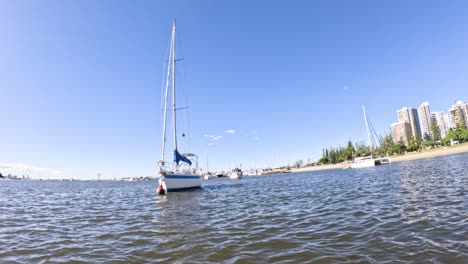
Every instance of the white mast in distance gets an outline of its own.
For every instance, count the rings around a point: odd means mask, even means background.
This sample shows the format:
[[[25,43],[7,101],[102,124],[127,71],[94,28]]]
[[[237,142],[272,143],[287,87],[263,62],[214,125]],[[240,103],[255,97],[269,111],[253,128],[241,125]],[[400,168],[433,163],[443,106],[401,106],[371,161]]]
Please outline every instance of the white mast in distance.
[[[363,109],[363,110],[365,121],[367,133],[369,146],[370,146],[371,157],[372,159],[372,152],[373,148],[372,143],[370,137],[369,127],[366,113],[364,105],[363,107],[362,105]]]

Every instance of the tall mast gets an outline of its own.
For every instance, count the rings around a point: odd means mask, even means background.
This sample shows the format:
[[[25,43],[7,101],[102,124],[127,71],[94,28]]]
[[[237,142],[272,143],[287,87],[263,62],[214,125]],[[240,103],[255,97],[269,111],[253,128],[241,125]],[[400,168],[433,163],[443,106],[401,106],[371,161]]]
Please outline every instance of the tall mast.
[[[172,100],[173,122],[173,129],[174,135],[173,133],[174,141],[174,150],[177,150],[177,142],[176,121],[176,95],[175,76],[175,72],[176,54],[175,50],[176,30],[176,19],[173,20],[172,42],[172,85],[173,89]]]
[[[365,121],[367,133],[369,146],[370,146],[371,154],[371,158],[372,156],[372,143],[370,137],[369,127],[366,113],[365,108],[363,105],[363,110]]]
[[[168,95],[169,93],[169,82],[171,70],[172,47],[172,41],[171,44],[169,55],[169,60],[167,72],[166,82],[164,100],[163,121],[162,142],[162,158],[161,160],[163,164],[165,160],[165,152],[166,134],[167,114]]]

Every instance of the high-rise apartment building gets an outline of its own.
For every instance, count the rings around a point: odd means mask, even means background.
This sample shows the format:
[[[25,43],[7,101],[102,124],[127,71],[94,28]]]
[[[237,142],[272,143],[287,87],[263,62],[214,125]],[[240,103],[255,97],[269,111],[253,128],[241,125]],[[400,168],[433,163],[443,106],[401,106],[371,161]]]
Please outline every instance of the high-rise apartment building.
[[[401,140],[404,142],[405,146],[408,146],[409,140],[412,136],[411,131],[411,127],[409,123],[407,122],[399,122],[391,125],[392,129],[392,133],[393,141],[396,143],[400,141]]]
[[[468,127],[468,103],[464,103],[461,101],[457,101],[449,110],[450,116],[452,123],[452,127],[459,127],[459,126],[464,128]]]
[[[406,107],[403,108],[398,110],[397,109],[398,122],[405,122],[409,123],[411,130],[411,136],[414,138],[421,138],[420,124],[419,121],[417,110]]]
[[[430,130],[432,122],[431,118],[429,105],[428,102],[423,102],[421,106],[417,109],[420,125],[421,133],[422,137],[424,140],[428,140],[430,138],[431,134],[431,130]]]
[[[441,138],[445,138],[449,130],[449,121],[448,116],[446,113],[440,112],[432,112],[431,114],[432,122],[434,122],[439,128],[441,136]]]

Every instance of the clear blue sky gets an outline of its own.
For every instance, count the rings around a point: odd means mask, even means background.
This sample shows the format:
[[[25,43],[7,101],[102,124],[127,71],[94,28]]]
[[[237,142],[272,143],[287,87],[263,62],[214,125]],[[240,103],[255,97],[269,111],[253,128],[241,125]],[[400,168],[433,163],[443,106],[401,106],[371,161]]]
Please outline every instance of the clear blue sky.
[[[396,110],[404,106],[417,107],[424,101],[428,101],[432,111],[447,111],[456,100],[468,101],[468,4],[464,1],[153,1],[2,1],[0,5],[0,162],[0,171],[11,171],[46,178],[95,178],[99,171],[106,178],[146,175],[156,175],[156,163],[161,157],[161,89],[164,59],[168,48],[172,18],[178,21],[178,57],[185,59],[179,63],[179,106],[190,106],[190,150],[200,156],[200,166],[205,167],[208,154],[210,169],[229,169],[232,164],[242,164],[243,168],[282,165],[301,159],[319,160],[323,147],[337,146],[349,139],[356,141],[365,140],[366,135],[361,106],[365,106],[378,133],[389,132],[391,123],[396,122]],[[187,115],[182,113],[181,132],[185,132]],[[188,144],[181,141],[181,152],[186,151]]]

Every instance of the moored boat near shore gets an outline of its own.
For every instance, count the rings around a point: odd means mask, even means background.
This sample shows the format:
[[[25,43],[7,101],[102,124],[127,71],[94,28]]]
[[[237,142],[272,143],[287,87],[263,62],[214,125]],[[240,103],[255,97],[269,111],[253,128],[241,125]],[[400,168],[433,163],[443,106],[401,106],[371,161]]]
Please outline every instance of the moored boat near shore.
[[[375,165],[386,165],[391,164],[391,158],[387,157],[384,157],[380,158],[376,158],[375,161]]]
[[[369,147],[370,145],[370,156],[360,157],[356,157],[350,167],[351,168],[358,168],[373,167],[377,165],[391,164],[390,163],[390,158],[386,157],[382,158],[374,158],[372,153],[375,140],[374,135],[372,135],[372,141],[371,138],[371,134],[370,127],[372,127],[367,117],[367,116],[364,105],[363,107],[362,105],[364,117],[367,132]]]
[[[363,157],[359,157],[355,158],[354,162],[351,164],[350,168],[360,168],[371,167],[375,166],[375,160],[372,156]]]

